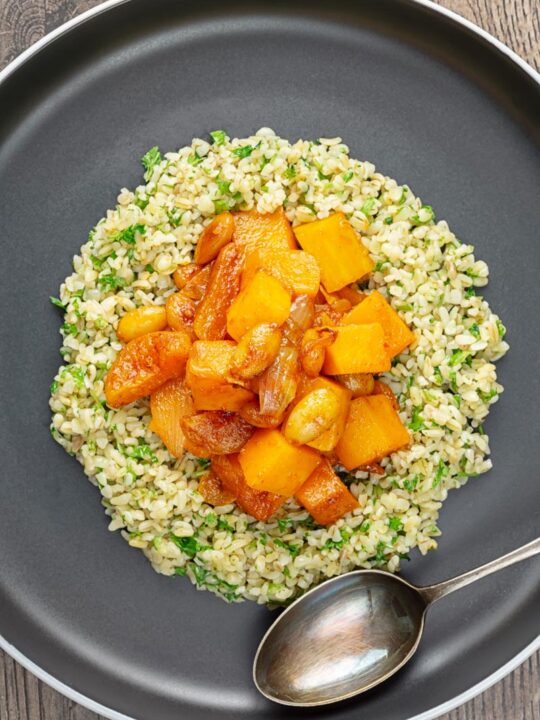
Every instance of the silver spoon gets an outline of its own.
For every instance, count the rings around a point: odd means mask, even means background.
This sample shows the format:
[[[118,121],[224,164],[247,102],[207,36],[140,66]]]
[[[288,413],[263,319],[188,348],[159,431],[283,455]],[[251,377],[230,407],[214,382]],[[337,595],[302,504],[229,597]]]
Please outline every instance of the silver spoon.
[[[450,593],[503,568],[540,553],[540,537],[518,549],[478,568],[436,585],[418,588],[398,576],[379,570],[358,570],[326,581],[292,603],[276,620],[263,637],[256,654],[253,667],[253,677],[258,690],[270,700],[289,706],[318,706],[346,699],[366,691],[390,677],[414,655],[421,639],[427,609],[432,603]]]

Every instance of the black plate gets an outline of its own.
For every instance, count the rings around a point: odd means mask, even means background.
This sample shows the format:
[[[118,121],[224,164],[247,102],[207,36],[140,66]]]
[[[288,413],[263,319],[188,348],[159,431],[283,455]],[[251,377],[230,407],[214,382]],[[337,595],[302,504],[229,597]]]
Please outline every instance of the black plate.
[[[0,546],[0,633],[27,658],[84,696],[140,720],[310,717],[402,720],[451,701],[501,668],[534,641],[539,629],[539,566],[532,560],[462,591],[433,609],[419,656],[398,677],[358,700],[319,711],[296,712],[267,703],[251,685],[251,661],[257,642],[274,615],[252,603],[230,606],[184,581],[161,577],[116,534],[108,533],[97,491],[85,480],[80,466],[49,438],[48,387],[59,362],[59,315],[46,299],[70,271],[70,263],[90,228],[115,201],[117,189],[140,182],[139,158],[153,143],[170,150],[219,127],[239,137],[268,125],[287,138],[342,135],[354,156],[375,162],[380,170],[410,185],[489,264],[493,278],[486,294],[507,325],[511,352],[498,366],[505,392],[486,424],[492,440],[494,470],[448,498],[442,516],[440,551],[412,561],[404,570],[410,580],[426,584],[454,575],[531,540],[538,531],[538,413],[539,357],[538,230],[540,226],[539,87],[533,75],[478,33],[430,7],[406,0],[378,0],[321,2],[132,0],[111,5],[65,31],[5,76],[0,88],[0,192],[2,255],[1,455],[2,459]]]

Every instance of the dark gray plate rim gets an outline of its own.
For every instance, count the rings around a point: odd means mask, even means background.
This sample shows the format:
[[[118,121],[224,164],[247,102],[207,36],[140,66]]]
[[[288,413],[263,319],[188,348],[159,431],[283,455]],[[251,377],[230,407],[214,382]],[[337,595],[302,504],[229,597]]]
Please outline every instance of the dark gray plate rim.
[[[112,720],[136,720],[101,704],[71,688],[39,666],[10,643],[0,633],[0,648],[39,679],[58,692],[88,709]],[[472,699],[498,682],[524,662],[540,648],[540,635],[525,647],[513,658],[479,683],[444,703],[407,720],[433,720]],[[129,2],[129,0],[106,0],[99,5],[84,12],[68,21],[46,35],[28,48],[4,68],[0,73],[0,84],[42,49],[81,24],[113,7]],[[493,45],[497,50],[505,55],[536,82],[540,85],[540,74],[522,58],[494,36],[460,15],[429,0],[412,0],[443,15],[473,32],[479,37]]]

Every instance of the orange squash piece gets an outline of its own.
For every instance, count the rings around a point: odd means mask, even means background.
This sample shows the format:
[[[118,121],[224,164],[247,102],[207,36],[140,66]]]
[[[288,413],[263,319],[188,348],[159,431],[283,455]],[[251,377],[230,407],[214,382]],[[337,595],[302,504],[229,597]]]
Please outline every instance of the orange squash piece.
[[[334,471],[326,458],[317,467],[296,493],[296,500],[305,507],[319,525],[328,525],[332,524],[345,514],[359,507],[359,503]]]
[[[170,328],[176,331],[185,331],[194,341],[195,335],[193,326],[197,306],[195,301],[189,297],[182,291],[180,291],[168,297],[166,303],[166,322]]]
[[[274,213],[262,214],[254,210],[233,213],[235,222],[235,228],[233,238],[234,242],[249,252],[261,246],[267,246],[286,249],[297,247],[294,234],[283,208],[279,207]]]
[[[317,262],[313,256],[301,250],[282,249],[262,246],[247,255],[242,277],[242,287],[246,286],[257,272],[261,270],[274,277],[293,295],[307,295],[314,298],[319,290],[320,280],[320,272]]]
[[[337,333],[333,344],[326,348],[323,371],[328,374],[379,373],[389,371],[391,363],[384,344],[384,334],[382,328],[378,323],[362,325],[347,325],[331,328]]]
[[[343,213],[337,212],[326,218],[294,227],[294,232],[301,247],[315,257],[321,270],[321,281],[326,291],[330,293],[337,291],[363,277],[372,271],[374,267],[374,263],[371,259],[367,250]]]
[[[235,343],[231,341],[196,341],[192,347],[186,369],[186,382],[192,392],[195,410],[222,410],[236,412],[246,403],[255,397],[250,390],[232,383],[229,373],[230,364],[236,347]]]
[[[279,326],[284,323],[288,316],[291,308],[291,296],[275,278],[259,270],[238,295],[227,311],[226,329],[230,336],[239,341],[245,333],[255,326],[261,324],[274,324]]]
[[[321,389],[330,389],[336,396],[339,403],[339,413],[334,424],[327,430],[313,441],[307,443],[309,446],[322,452],[330,452],[335,448],[344,430],[349,410],[349,406],[351,395],[350,391],[337,382],[321,376],[315,379],[305,380],[301,385],[296,399],[297,401],[314,390]]]
[[[117,329],[117,336],[121,342],[127,343],[136,338],[149,333],[165,330],[167,326],[167,317],[164,305],[151,305],[137,308],[127,312],[120,320]]]
[[[247,484],[254,489],[270,492],[287,497],[292,496],[305,481],[320,461],[320,455],[315,451],[304,446],[295,446],[288,442],[279,430],[263,429],[258,429],[239,453],[239,459]]]
[[[344,431],[336,448],[336,452],[341,464],[348,470],[375,462],[407,445],[410,441],[409,433],[403,425],[390,400],[385,395],[373,395],[356,398],[351,402],[349,413]]]
[[[266,521],[275,513],[284,502],[286,498],[280,495],[254,489],[247,484],[240,464],[238,455],[222,455],[212,457],[212,469],[220,479],[224,487],[236,496],[236,502],[242,510],[260,521]]]
[[[189,336],[181,332],[162,331],[143,335],[131,341],[122,349],[110,368],[105,380],[105,395],[108,405],[113,408],[118,408],[150,394],[168,380],[183,375],[191,343]]]
[[[206,502],[214,506],[221,506],[226,505],[235,501],[236,495],[225,488],[221,480],[213,470],[211,470],[201,477],[199,481],[198,491]]]
[[[208,340],[220,340],[224,338],[227,332],[227,312],[240,287],[240,274],[242,266],[242,254],[233,243],[229,244],[222,248],[213,266],[206,291],[197,309],[194,322],[194,331],[199,339]]]
[[[150,406],[152,418],[149,428],[160,437],[171,454],[178,458],[182,457],[184,450],[184,435],[180,423],[183,418],[194,413],[191,393],[183,377],[169,380],[152,393],[150,400]]]
[[[195,263],[204,265],[214,259],[218,254],[222,247],[231,241],[235,226],[234,218],[230,212],[223,212],[216,216],[209,225],[205,227],[198,241],[195,249],[194,258]]]
[[[254,432],[254,428],[238,415],[234,413],[221,411],[208,411],[185,417],[180,421],[186,440],[194,446],[205,449],[204,458],[213,455],[230,454],[238,452],[245,444]]]
[[[397,355],[413,342],[416,337],[399,315],[379,292],[375,290],[343,317],[342,324],[355,324],[378,323],[382,326],[384,333],[384,340],[387,352],[391,358]]]

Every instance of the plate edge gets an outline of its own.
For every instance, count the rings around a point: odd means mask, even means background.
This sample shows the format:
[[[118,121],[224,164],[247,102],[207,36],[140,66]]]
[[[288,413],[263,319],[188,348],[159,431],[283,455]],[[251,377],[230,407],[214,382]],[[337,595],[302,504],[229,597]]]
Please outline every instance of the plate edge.
[[[86,708],[111,720],[136,720],[136,719],[103,705],[63,683],[31,660],[10,643],[0,633],[0,648],[32,674],[58,692]],[[492,674],[459,695],[423,713],[410,717],[405,720],[433,720],[467,702],[491,687],[515,669],[540,648],[540,634],[527,646]],[[0,85],[20,67],[41,50],[58,38],[89,19],[117,6],[127,3],[130,0],[105,0],[102,3],[70,19],[38,40],[16,57],[0,71]],[[410,4],[420,5],[440,14],[465,27],[488,42],[520,68],[540,86],[540,74],[530,64],[504,43],[484,29],[455,12],[430,0],[409,0]]]

